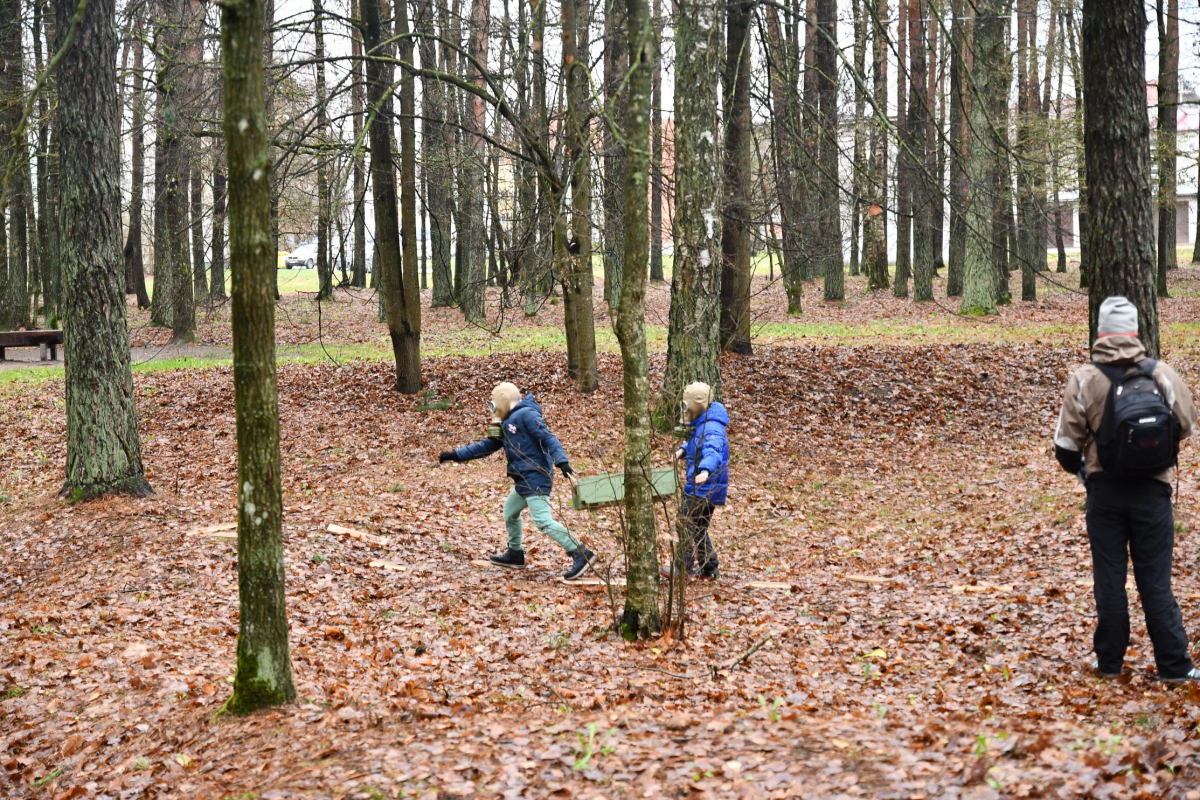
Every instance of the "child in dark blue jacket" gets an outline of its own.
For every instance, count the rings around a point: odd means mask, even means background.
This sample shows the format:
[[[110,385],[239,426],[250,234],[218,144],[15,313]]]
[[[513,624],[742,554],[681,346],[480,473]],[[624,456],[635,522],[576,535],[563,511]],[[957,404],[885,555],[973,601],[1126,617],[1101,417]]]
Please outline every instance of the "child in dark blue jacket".
[[[573,471],[561,443],[549,430],[542,416],[542,409],[531,393],[523,398],[515,385],[505,382],[494,387],[490,404],[494,429],[487,438],[473,444],[440,454],[439,462],[463,462],[485,457],[503,448],[507,459],[507,473],[514,481],[514,488],[505,504],[504,515],[508,537],[507,552],[489,557],[491,562],[501,567],[519,569],[525,566],[521,512],[527,508],[536,527],[555,541],[573,558],[573,565],[563,576],[568,580],[579,578],[594,562],[596,555],[579,543],[552,515],[549,500],[553,484],[553,466],[574,483]]]
[[[686,463],[682,506],[679,515],[679,534],[685,548],[685,565],[691,577],[716,578],[719,573],[717,555],[709,534],[709,526],[716,507],[725,505],[729,480],[729,445],[727,433],[729,419],[725,406],[712,400],[712,389],[708,384],[697,382],[685,387],[681,409],[681,422],[690,427],[687,442],[676,451],[676,458]]]

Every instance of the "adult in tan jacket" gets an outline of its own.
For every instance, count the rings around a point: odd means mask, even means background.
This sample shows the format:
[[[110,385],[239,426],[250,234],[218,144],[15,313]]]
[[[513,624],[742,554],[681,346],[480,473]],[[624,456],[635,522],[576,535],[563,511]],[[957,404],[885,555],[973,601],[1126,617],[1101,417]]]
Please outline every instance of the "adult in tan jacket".
[[[1064,470],[1084,477],[1087,489],[1087,528],[1092,555],[1097,621],[1094,642],[1096,661],[1092,668],[1107,678],[1120,676],[1129,639],[1129,618],[1125,588],[1127,564],[1130,558],[1161,680],[1172,682],[1200,680],[1200,673],[1191,663],[1181,612],[1170,587],[1174,532],[1171,496],[1174,467],[1146,477],[1119,477],[1104,472],[1095,435],[1101,429],[1112,382],[1106,372],[1122,377],[1115,370],[1135,371],[1150,366],[1138,335],[1137,308],[1124,297],[1109,297],[1101,304],[1097,339],[1092,348],[1092,362],[1077,369],[1068,381],[1054,441],[1056,458]],[[1169,365],[1157,361],[1150,375],[1178,423],[1180,438],[1190,435],[1198,416],[1189,389]]]

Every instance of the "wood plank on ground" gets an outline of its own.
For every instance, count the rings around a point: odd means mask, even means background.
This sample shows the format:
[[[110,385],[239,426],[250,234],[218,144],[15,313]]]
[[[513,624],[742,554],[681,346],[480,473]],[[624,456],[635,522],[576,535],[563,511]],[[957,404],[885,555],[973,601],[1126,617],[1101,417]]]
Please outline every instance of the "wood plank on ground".
[[[188,531],[185,535],[190,537],[193,536],[206,536],[215,539],[233,541],[237,541],[237,522],[226,522],[195,529]]]
[[[329,523],[327,529],[329,532],[349,537],[363,542],[372,546],[383,547],[387,545],[387,538],[355,529],[333,523]]]

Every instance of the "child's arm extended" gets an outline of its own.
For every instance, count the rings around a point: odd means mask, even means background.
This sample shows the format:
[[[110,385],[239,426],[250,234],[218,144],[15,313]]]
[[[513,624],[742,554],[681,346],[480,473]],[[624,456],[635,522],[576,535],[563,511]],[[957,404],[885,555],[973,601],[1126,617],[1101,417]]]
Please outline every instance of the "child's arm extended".
[[[451,461],[464,462],[485,457],[501,449],[503,445],[500,439],[486,438],[478,442],[450,451],[443,452],[438,461]]]
[[[720,470],[724,465],[722,461],[722,453],[727,439],[723,428],[718,425],[705,430],[698,450],[696,472],[698,483],[703,483],[709,475]],[[702,473],[704,480],[700,480]]]

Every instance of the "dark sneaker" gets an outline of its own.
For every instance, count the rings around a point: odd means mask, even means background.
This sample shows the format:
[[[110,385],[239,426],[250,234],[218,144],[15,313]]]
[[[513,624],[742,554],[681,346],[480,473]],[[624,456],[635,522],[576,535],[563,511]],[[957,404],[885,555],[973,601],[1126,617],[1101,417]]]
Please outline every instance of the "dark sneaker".
[[[1181,683],[1200,682],[1200,670],[1192,667],[1184,676],[1172,678],[1160,678],[1160,681],[1167,683],[1177,684]]]
[[[714,569],[710,571],[700,571],[691,575],[692,578],[696,580],[717,580],[719,577],[719,571]]]
[[[577,579],[590,569],[596,560],[596,555],[585,547],[581,547],[572,554],[573,558],[573,563],[571,567],[563,576],[564,579],[569,581]]]
[[[1091,670],[1102,677],[1113,679],[1119,678],[1121,674],[1119,671],[1115,673],[1102,671],[1099,667],[1099,661],[1093,661],[1091,665]]]
[[[525,568],[525,552],[522,550],[516,550],[508,549],[502,554],[490,556],[491,563],[501,567],[512,569],[521,569]]]

